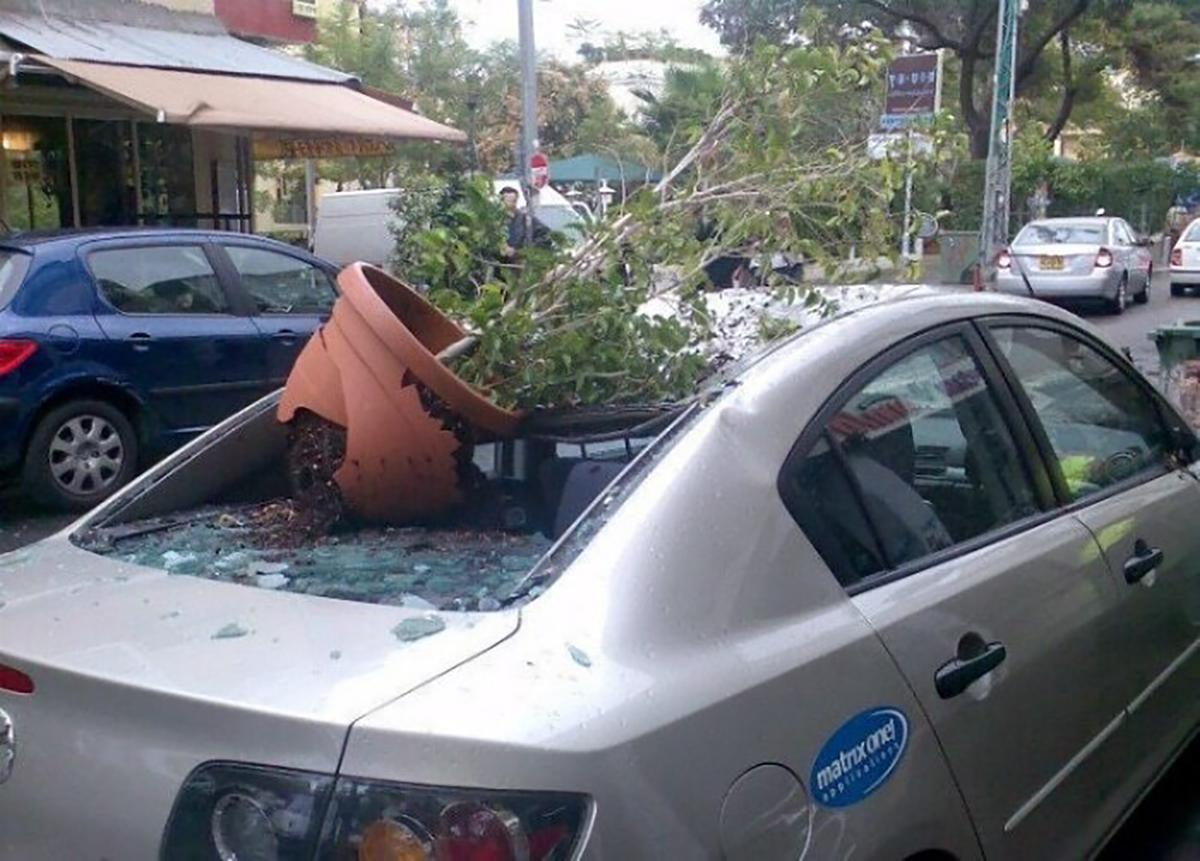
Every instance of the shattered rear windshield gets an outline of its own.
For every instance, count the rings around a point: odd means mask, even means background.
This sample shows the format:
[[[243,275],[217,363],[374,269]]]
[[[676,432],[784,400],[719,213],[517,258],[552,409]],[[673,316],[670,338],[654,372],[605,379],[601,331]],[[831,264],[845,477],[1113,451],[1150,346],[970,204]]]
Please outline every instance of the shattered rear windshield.
[[[365,603],[402,606],[423,610],[489,612],[537,597],[595,535],[661,453],[665,438],[673,438],[694,409],[677,405],[603,424],[590,417],[561,420],[530,439],[477,446],[472,460],[482,479],[470,502],[450,521],[433,525],[405,527],[348,526],[324,533],[312,530],[306,512],[287,496],[250,489],[248,500],[222,501],[126,522],[115,516],[73,537],[82,548],[132,564],[224,583]],[[220,440],[196,456],[222,459]],[[248,421],[273,421],[271,409]],[[254,487],[249,477],[238,485]]]
[[[553,542],[540,533],[414,528],[363,528],[297,542],[280,540],[280,535],[298,515],[289,499],[262,504],[209,506],[178,515],[138,522],[109,530],[94,539],[89,548],[134,564],[219,581],[353,601],[445,610],[496,610]]]

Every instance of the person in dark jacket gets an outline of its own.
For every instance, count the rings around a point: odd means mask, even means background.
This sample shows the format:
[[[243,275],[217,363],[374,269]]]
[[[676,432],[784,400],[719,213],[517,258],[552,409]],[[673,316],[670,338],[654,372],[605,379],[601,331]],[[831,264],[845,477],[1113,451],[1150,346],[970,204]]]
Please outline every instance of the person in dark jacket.
[[[514,186],[506,186],[500,192],[501,200],[508,220],[507,225],[506,245],[502,250],[503,261],[510,265],[516,262],[518,250],[527,246],[550,247],[550,236],[551,232],[547,226],[535,217],[527,218],[527,213],[519,208],[519,191]]]

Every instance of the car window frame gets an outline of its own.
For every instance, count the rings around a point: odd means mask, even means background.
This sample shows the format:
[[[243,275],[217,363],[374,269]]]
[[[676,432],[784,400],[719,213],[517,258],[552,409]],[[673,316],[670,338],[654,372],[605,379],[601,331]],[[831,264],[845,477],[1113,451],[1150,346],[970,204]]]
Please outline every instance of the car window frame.
[[[1043,469],[1049,475],[1056,499],[1056,512],[1066,514],[1072,514],[1153,481],[1196,462],[1199,443],[1190,446],[1190,451],[1181,450],[1179,444],[1181,430],[1188,426],[1165,398],[1122,356],[1098,338],[1065,322],[1040,317],[1021,315],[995,315],[977,320],[976,325],[1028,427],[1037,445]],[[1071,496],[1048,435],[1016,373],[1001,350],[992,330],[1015,327],[1038,328],[1072,337],[1094,350],[1109,361],[1150,400],[1165,431],[1170,448],[1165,459],[1154,469],[1147,469],[1085,497],[1076,499]],[[1167,461],[1173,457],[1178,463],[1174,467]]]
[[[265,312],[260,310],[250,290],[246,287],[241,274],[227,249],[234,247],[276,253],[310,266],[322,272],[329,278],[334,290],[334,302],[339,296],[337,285],[339,270],[319,258],[301,253],[289,246],[281,247],[231,238],[215,242],[213,248],[228,279],[239,297],[239,305],[244,308],[248,316],[266,318],[313,317],[327,319],[332,311],[332,305],[328,311],[309,310],[286,312]]]
[[[213,242],[209,236],[197,237],[157,237],[134,240],[98,241],[81,246],[77,251],[82,265],[90,280],[95,295],[105,308],[117,315],[136,319],[189,318],[225,319],[245,316],[240,298],[231,291],[227,278],[213,252]],[[225,298],[228,308],[224,311],[196,313],[175,312],[171,313],[129,312],[116,307],[105,293],[92,266],[91,258],[95,253],[153,248],[168,248],[173,247],[197,247],[201,249],[217,280],[218,286]]]
[[[850,597],[902,580],[1037,527],[1060,515],[1055,509],[1056,499],[1043,456],[1031,434],[1026,418],[1013,399],[1010,387],[997,365],[974,320],[968,318],[937,325],[900,341],[873,357],[844,379],[834,392],[812,416],[785,459],[776,479],[776,490],[793,523],[811,544],[811,540],[794,511],[795,502],[788,486],[788,477],[809,454],[820,439],[825,438],[830,420],[864,387],[892,367],[923,348],[943,340],[960,336],[978,365],[985,383],[996,399],[997,408],[1022,461],[1039,510],[1032,514],[936,552],[882,571],[850,584],[843,584],[830,568],[830,575]],[[847,475],[859,511],[878,545],[878,526],[873,520],[852,476]],[[888,561],[880,546],[871,548],[886,565]]]
[[[17,264],[22,267],[10,281],[0,283],[0,310],[6,309],[15,298],[28,278],[31,271],[35,270],[35,255],[31,249],[8,245],[0,245],[0,254],[11,255],[9,259],[22,262]]]

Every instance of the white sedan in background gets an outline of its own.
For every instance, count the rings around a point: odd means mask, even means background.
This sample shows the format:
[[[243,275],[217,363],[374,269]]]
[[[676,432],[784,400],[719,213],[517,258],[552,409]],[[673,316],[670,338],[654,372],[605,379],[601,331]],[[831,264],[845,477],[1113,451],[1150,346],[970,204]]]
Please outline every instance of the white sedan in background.
[[[1173,249],[1170,258],[1171,295],[1175,297],[1182,296],[1187,288],[1200,286],[1200,219],[1196,219],[1187,227]]]
[[[1133,230],[1122,218],[1102,217],[1054,218],[1031,222],[1020,231],[1010,248],[1001,253],[998,259],[998,289],[1002,292],[1058,302],[1100,301],[1113,313],[1122,313],[1131,298],[1140,304],[1148,302],[1153,272],[1153,264],[1149,241],[1137,238]]]

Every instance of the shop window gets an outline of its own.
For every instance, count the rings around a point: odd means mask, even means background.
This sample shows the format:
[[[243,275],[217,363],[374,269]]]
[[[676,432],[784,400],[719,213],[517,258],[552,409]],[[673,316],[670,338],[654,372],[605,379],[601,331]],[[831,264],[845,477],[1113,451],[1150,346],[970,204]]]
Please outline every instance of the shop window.
[[[139,211],[141,222],[149,225],[197,227],[196,179],[191,129],[186,127],[143,123],[138,125],[141,180]]]
[[[4,217],[10,229],[16,231],[69,227],[73,224],[66,122],[61,118],[4,115],[2,133],[4,162],[0,171],[0,186],[4,194]]]
[[[132,128],[131,123],[108,120],[74,120],[74,129],[81,226],[124,226],[137,224],[137,203],[135,191]]]

